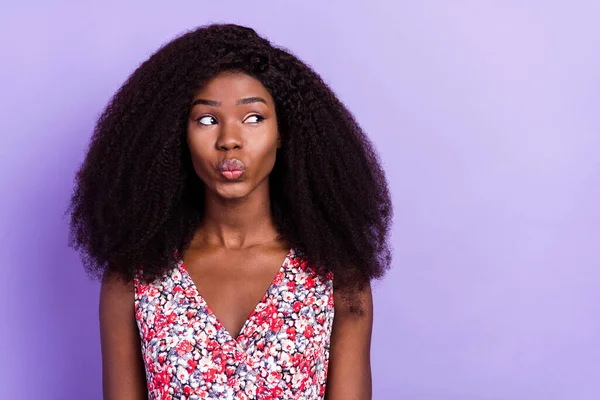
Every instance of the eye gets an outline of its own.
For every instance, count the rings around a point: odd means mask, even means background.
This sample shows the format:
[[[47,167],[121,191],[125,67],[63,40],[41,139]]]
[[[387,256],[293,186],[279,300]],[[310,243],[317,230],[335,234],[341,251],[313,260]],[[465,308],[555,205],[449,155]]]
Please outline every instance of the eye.
[[[258,123],[262,122],[265,118],[259,115],[255,114],[250,116],[246,119],[246,121],[251,120],[248,122],[255,124],[253,123]]]
[[[211,121],[215,123],[216,123],[216,119],[214,117],[210,116],[204,116],[197,119],[196,118],[196,122],[202,125],[211,125]]]

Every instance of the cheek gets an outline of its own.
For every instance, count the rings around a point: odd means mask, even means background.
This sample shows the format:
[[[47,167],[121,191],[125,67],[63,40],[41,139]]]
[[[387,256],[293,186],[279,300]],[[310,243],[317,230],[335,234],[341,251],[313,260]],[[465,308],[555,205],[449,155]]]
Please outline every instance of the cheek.
[[[207,150],[209,145],[200,140],[196,138],[190,140],[188,137],[188,145],[193,166],[197,174],[202,177],[210,167],[209,164],[209,155]]]
[[[273,168],[276,160],[277,148],[275,143],[269,143],[262,146],[255,152],[253,152],[254,155],[252,160],[254,165],[257,166],[256,171],[257,175],[261,176],[269,174]]]

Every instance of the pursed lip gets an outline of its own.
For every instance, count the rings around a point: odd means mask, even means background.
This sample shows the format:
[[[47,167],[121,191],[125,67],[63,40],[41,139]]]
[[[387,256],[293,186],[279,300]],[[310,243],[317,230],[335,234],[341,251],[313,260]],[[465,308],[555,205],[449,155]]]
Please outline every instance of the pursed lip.
[[[245,164],[240,160],[236,158],[230,158],[232,159],[227,159],[223,160],[218,164],[217,168],[219,172],[228,171],[244,171],[246,168]]]

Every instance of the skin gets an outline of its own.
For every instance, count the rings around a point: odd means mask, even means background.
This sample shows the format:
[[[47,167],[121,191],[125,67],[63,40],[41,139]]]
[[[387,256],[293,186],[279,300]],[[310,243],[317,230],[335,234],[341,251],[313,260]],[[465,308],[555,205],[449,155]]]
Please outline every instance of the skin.
[[[226,72],[218,75],[197,91],[190,107],[187,131],[187,139],[195,171],[205,185],[205,216],[183,258],[184,265],[200,293],[230,336],[235,338],[277,273],[290,248],[290,244],[277,239],[278,234],[270,211],[269,176],[281,145],[274,102],[268,90],[258,81],[244,73]],[[104,399],[147,399],[145,375],[138,332],[134,316],[132,283],[124,283],[107,275],[101,284],[100,313]],[[370,348],[372,324],[372,294],[368,285],[363,292],[352,294],[361,298],[365,312],[361,317],[352,313],[340,297],[341,293],[334,292],[335,314],[331,341],[326,400],[362,400],[371,398]],[[242,176],[233,181],[222,176],[218,168],[220,161],[233,158],[242,161],[246,167]]]

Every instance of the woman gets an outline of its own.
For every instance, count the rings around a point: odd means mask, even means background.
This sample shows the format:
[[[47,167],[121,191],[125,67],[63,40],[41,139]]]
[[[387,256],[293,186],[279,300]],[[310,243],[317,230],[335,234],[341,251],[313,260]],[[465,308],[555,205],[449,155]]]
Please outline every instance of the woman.
[[[392,211],[386,180],[372,145],[352,116],[319,76],[290,52],[273,45],[250,28],[229,24],[214,24],[189,31],[165,45],[139,66],[117,92],[98,120],[85,161],[78,172],[71,204],[71,245],[80,250],[88,272],[101,279],[100,312],[104,399],[371,399],[370,345],[372,325],[371,280],[383,276],[391,261],[388,237]]]

